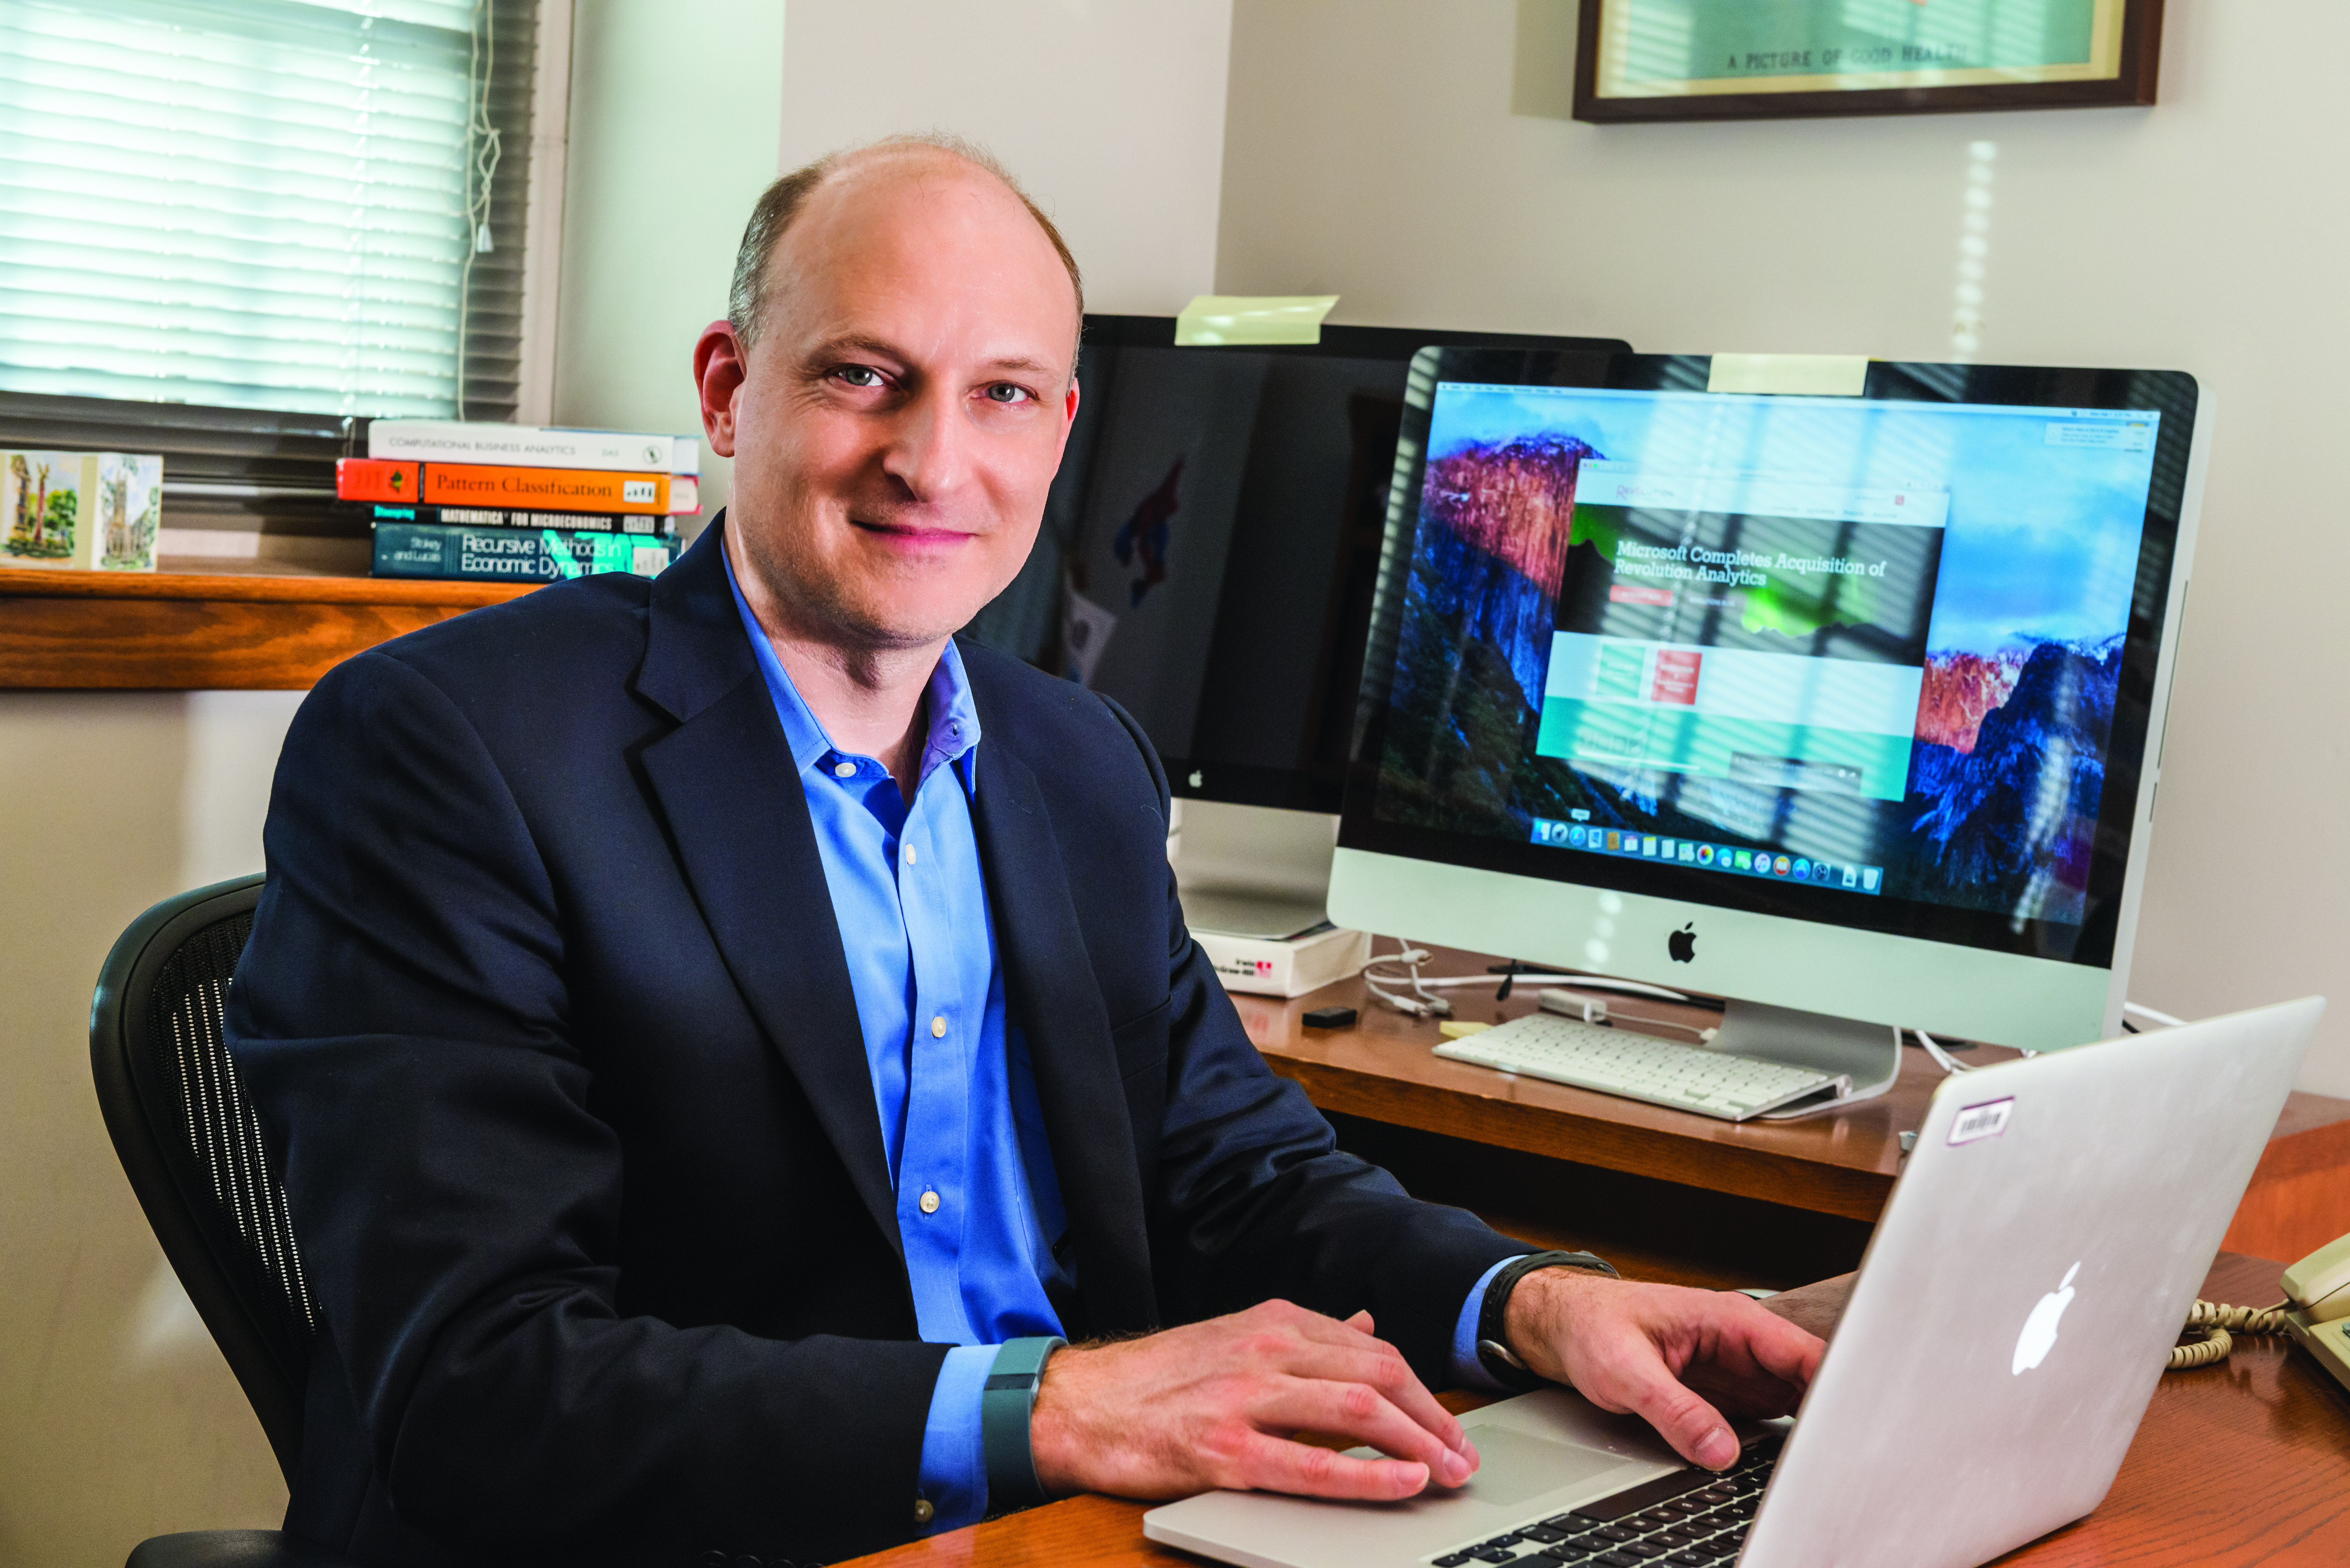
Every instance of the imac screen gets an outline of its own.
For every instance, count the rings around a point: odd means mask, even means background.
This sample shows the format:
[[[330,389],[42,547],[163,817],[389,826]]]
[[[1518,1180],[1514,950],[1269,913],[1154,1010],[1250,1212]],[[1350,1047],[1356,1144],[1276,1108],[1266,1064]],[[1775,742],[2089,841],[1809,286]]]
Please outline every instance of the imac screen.
[[[2160,615],[2169,539],[2147,548],[2158,453],[2185,450],[2159,406],[2059,407],[1987,402],[1775,397],[1440,380],[1432,389],[1415,496],[1397,496],[1412,547],[1384,580],[1380,659],[1388,673],[1358,764],[1377,822],[1427,834],[1510,842],[1500,868],[2085,960],[2102,812],[2127,828],[2146,716],[2117,736],[2115,719],[2134,653],[2140,708],[2152,650],[2132,648],[2133,619]],[[2125,748],[2129,800],[2106,805],[2109,763]]]

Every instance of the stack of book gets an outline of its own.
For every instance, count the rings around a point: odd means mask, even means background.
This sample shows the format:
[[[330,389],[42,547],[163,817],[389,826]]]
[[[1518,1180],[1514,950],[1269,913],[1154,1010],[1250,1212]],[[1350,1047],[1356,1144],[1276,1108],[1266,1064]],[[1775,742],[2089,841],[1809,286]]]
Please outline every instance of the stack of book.
[[[369,508],[374,575],[386,576],[539,581],[612,571],[657,576],[679,553],[678,520],[698,514],[699,441],[665,435],[380,418],[369,426],[369,457],[338,460],[338,499]]]

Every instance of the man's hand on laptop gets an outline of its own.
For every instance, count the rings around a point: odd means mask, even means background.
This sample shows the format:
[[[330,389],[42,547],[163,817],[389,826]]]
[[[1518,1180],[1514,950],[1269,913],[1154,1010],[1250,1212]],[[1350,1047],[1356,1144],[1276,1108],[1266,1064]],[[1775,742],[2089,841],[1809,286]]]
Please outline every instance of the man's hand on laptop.
[[[1244,1312],[1130,1340],[1063,1349],[1048,1361],[1031,1423],[1032,1451],[1039,1480],[1054,1496],[1092,1490],[1142,1500],[1173,1499],[1216,1488],[1388,1501],[1416,1495],[1431,1482],[1456,1487],[1473,1474],[1479,1458],[1458,1422],[1439,1406],[1393,1346],[1375,1337],[1369,1314],[1342,1322],[1278,1300]],[[1393,1457],[1362,1460],[1291,1438],[1301,1430],[1345,1438]]]
[[[1819,1364],[1825,1343],[1741,1294],[1621,1281],[1567,1269],[1543,1269],[1524,1277],[1510,1298],[1505,1325],[1511,1347],[1536,1375],[1572,1386],[1602,1409],[1641,1415],[1685,1459],[1710,1469],[1725,1469],[1736,1459],[1740,1446],[1725,1417],[1766,1417],[1793,1414]]]

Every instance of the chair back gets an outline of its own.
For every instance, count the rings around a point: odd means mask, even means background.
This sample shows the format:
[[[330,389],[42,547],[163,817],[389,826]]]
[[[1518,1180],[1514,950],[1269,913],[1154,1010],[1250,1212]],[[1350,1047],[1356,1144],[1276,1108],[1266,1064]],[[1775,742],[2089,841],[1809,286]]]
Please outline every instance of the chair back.
[[[290,1483],[300,1454],[305,1391],[316,1321],[281,1187],[268,1163],[257,1119],[241,1087],[224,1041],[224,1017],[234,971],[252,928],[264,877],[256,874],[179,895],[149,909],[129,927],[105,961],[95,994],[90,1028],[92,1067],[102,1114],[119,1157],[162,1250],[245,1393]]]

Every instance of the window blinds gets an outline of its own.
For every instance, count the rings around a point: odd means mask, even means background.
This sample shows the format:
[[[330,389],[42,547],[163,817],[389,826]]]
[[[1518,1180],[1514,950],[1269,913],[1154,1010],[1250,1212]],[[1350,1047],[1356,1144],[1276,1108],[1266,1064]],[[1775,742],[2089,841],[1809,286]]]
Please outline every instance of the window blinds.
[[[515,400],[535,5],[464,0],[0,0],[0,390],[343,415],[456,415],[510,418]],[[486,254],[468,214],[494,133],[502,144],[488,206]]]

